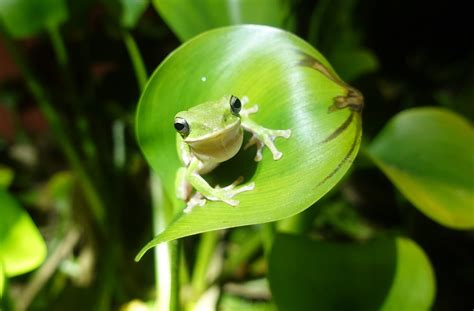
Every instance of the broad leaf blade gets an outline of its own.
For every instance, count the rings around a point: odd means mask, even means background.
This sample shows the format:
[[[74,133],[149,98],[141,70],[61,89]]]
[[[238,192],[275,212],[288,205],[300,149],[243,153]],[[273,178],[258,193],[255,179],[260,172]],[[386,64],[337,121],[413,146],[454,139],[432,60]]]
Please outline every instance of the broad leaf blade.
[[[29,216],[21,207],[14,198],[10,196],[7,192],[0,190],[0,265],[3,265],[4,272],[7,277],[14,276],[31,271],[40,265],[46,257],[46,246],[42,237],[37,228]]]
[[[443,225],[457,229],[474,229],[474,130],[467,120],[445,109],[433,108],[415,108],[400,113],[392,119],[370,145],[369,152],[376,164],[408,199],[413,204],[427,216]]]
[[[13,37],[22,38],[32,36],[49,27],[57,27],[67,19],[68,14],[66,4],[64,0],[43,0],[39,1],[23,0],[10,0],[8,1],[0,1],[0,23],[3,22],[7,30]]]
[[[433,301],[435,290],[434,275],[429,261],[424,253],[413,241],[403,238],[381,238],[360,244],[326,242],[295,236],[279,234],[276,239],[269,260],[269,278],[273,296],[280,311],[293,310],[428,310]]]
[[[291,216],[307,208],[332,188],[347,171],[358,151],[361,133],[360,111],[362,102],[349,108],[334,109],[334,98],[338,97],[347,99],[349,87],[340,82],[324,58],[312,47],[292,34],[271,27],[257,26],[234,26],[207,32],[184,44],[162,63],[152,76],[141,98],[137,113],[137,134],[140,145],[149,163],[161,178],[168,197],[175,198],[174,182],[177,169],[181,166],[176,150],[176,135],[173,124],[175,114],[205,101],[216,100],[227,94],[232,94],[239,97],[248,96],[251,103],[259,105],[259,111],[251,118],[265,127],[276,129],[292,129],[292,136],[288,139],[278,139],[276,143],[283,156],[282,160],[274,161],[266,149],[261,162],[254,162],[255,148],[240,152],[234,159],[224,163],[211,176],[221,185],[229,184],[239,176],[244,176],[246,182],[255,181],[255,190],[240,194],[236,198],[242,202],[236,208],[220,202],[209,202],[202,208],[196,208],[189,214],[180,213],[169,227],[146,246],[142,252],[159,243],[186,236],[212,230],[274,221]],[[173,199],[174,206],[184,207],[183,202]]]
[[[153,4],[162,17],[181,41],[185,41],[200,33],[214,28],[239,24],[259,24],[283,28],[289,30],[292,26],[292,21],[290,17],[291,1],[283,0],[236,0],[232,1],[220,0],[154,0]]]
[[[146,9],[149,3],[149,0],[119,0],[122,7],[120,18],[120,22],[123,27],[128,28],[133,28],[136,24]]]

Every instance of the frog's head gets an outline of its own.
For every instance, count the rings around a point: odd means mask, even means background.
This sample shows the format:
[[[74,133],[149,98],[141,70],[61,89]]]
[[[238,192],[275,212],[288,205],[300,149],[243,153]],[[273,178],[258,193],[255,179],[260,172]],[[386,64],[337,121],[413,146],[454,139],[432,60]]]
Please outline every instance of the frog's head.
[[[190,147],[193,153],[202,160],[208,160],[218,162],[223,162],[233,157],[238,151],[242,145],[243,137],[239,113],[242,106],[241,101],[233,95],[228,95],[216,101],[206,102],[193,107],[186,111],[179,112],[175,117],[174,126],[177,132]]]

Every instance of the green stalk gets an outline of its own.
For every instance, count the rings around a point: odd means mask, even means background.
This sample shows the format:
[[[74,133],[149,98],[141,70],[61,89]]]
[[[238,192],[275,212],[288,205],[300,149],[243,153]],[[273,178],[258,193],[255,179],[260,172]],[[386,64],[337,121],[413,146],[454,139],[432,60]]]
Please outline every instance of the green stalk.
[[[76,122],[79,124],[79,131],[81,135],[83,150],[88,158],[96,161],[97,155],[96,147],[92,139],[87,121],[82,114],[79,108],[80,106],[79,96],[68,63],[68,55],[66,46],[59,30],[58,26],[48,27],[48,32],[55,55],[65,81],[65,85],[67,93],[71,94],[70,102],[71,106],[75,109],[77,120]],[[99,169],[96,166],[95,170]]]
[[[179,280],[180,270],[181,242],[178,240],[158,245],[154,250],[155,258],[155,278],[159,310],[165,310],[176,311],[180,309],[179,299],[180,284]],[[167,225],[171,220],[174,213],[171,209],[171,205],[163,195],[161,182],[158,177],[152,172],[150,172],[150,178],[152,197],[152,209],[153,231],[154,235],[158,235]],[[128,31],[124,30],[122,37],[130,57],[134,70],[140,92],[144,91],[147,79],[146,69],[138,47],[134,39]]]
[[[56,55],[56,58],[61,67],[66,67],[68,62],[68,58],[66,48],[64,42],[57,26],[51,26],[53,27],[48,27],[48,31],[54,51]]]
[[[241,244],[238,252],[233,253],[231,257],[227,258],[226,262],[225,262],[222,275],[224,278],[232,274],[237,268],[240,264],[246,261],[255,254],[262,244],[262,239],[261,235],[257,234],[253,234],[242,244]]]
[[[195,264],[191,283],[193,291],[193,297],[195,301],[203,294],[207,287],[206,280],[208,269],[214,252],[217,244],[219,240],[219,231],[210,231],[202,234],[199,246],[198,245],[197,256]]]
[[[103,204],[98,194],[95,189],[93,184],[82,164],[64,127],[58,114],[49,100],[44,90],[28,68],[27,63],[23,56],[16,48],[12,39],[7,32],[3,30],[3,25],[0,25],[4,39],[5,46],[20,70],[29,90],[35,99],[39,107],[46,119],[59,145],[78,178],[90,207],[93,214],[100,226],[104,224],[105,213]]]
[[[135,40],[132,36],[128,31],[124,31],[122,36],[131,60],[135,73],[138,85],[140,92],[143,92],[144,88],[145,88],[148,77],[147,78],[146,68],[142,59],[141,54]]]

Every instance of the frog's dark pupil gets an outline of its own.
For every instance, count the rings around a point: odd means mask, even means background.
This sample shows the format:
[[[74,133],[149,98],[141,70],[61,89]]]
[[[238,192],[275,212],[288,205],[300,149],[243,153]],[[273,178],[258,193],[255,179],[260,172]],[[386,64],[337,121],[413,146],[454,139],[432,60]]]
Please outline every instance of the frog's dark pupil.
[[[174,126],[177,131],[180,131],[184,129],[184,125],[181,123],[175,123]]]
[[[240,112],[241,108],[241,102],[237,97],[233,96],[231,96],[230,104],[232,112],[235,114],[238,114]]]
[[[234,108],[241,108],[241,104],[240,100],[237,99],[234,103]]]

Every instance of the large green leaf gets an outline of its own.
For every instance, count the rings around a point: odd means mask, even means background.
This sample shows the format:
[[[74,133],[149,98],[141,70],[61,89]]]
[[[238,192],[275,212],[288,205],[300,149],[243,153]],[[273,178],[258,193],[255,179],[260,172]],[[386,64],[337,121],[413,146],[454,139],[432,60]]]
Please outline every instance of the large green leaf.
[[[39,1],[25,0],[2,0],[0,3],[0,23],[3,22],[7,30],[13,37],[22,38],[34,35],[37,33],[50,27],[54,28],[58,26],[67,19],[68,14],[66,4],[64,0],[43,0]]]
[[[287,0],[235,0],[231,1],[223,0],[153,0],[153,4],[163,18],[180,40],[184,41],[200,33],[214,28],[239,24],[259,24],[282,28],[289,30],[293,24],[290,13],[291,5],[291,1]]]
[[[280,311],[293,310],[395,310],[428,310],[433,301],[435,292],[435,280],[429,260],[420,247],[411,240],[403,238],[380,238],[361,244],[325,242],[296,236],[278,234],[275,240],[269,260],[269,280],[273,296]]]
[[[206,231],[278,220],[301,212],[320,198],[338,182],[348,169],[357,153],[360,144],[362,99],[360,93],[341,82],[327,62],[314,48],[294,35],[271,27],[246,25],[223,28],[207,32],[184,44],[167,58],[154,73],[141,97],[137,113],[136,127],[139,143],[149,163],[161,178],[167,195],[176,207],[183,208],[183,203],[175,199],[174,181],[176,172],[181,165],[176,150],[176,135],[173,124],[175,114],[205,101],[216,100],[229,93],[239,97],[248,96],[250,103],[259,104],[259,111],[251,118],[265,127],[276,129],[292,129],[292,136],[288,139],[278,139],[275,143],[284,154],[282,160],[274,161],[267,149],[261,162],[253,162],[254,147],[239,153],[236,157],[217,168],[211,175],[221,185],[228,184],[241,175],[245,177],[245,182],[254,181],[256,189],[236,196],[242,202],[236,208],[220,202],[208,202],[203,208],[196,208],[189,214],[180,213],[165,231],[148,244],[141,253],[158,243]]]
[[[415,108],[400,113],[392,119],[370,145],[369,151],[376,164],[406,197],[411,202],[423,213],[434,220],[448,227],[459,229],[474,229],[474,131],[472,125],[460,116],[445,109],[433,108]]]
[[[121,10],[120,21],[121,25],[126,28],[133,28],[136,24],[146,9],[149,3],[149,0],[119,0],[122,8]]]
[[[21,207],[15,199],[5,191],[0,189],[0,265],[3,265],[4,272],[7,277],[13,276],[28,272],[37,267],[42,263],[46,255],[46,246],[42,237],[37,228],[29,216]]]

